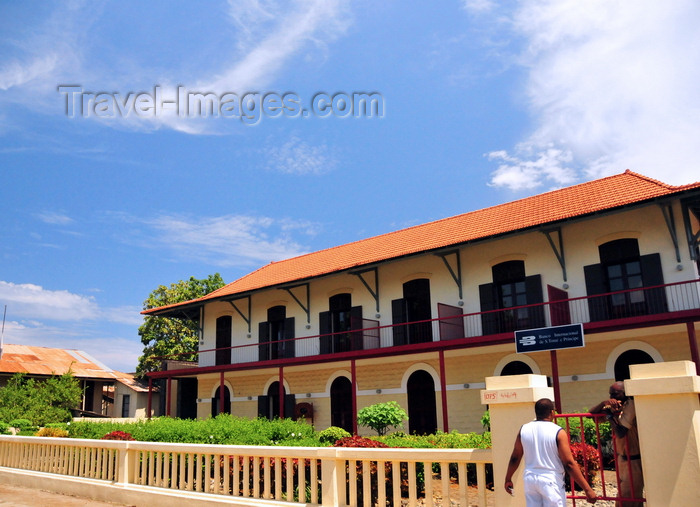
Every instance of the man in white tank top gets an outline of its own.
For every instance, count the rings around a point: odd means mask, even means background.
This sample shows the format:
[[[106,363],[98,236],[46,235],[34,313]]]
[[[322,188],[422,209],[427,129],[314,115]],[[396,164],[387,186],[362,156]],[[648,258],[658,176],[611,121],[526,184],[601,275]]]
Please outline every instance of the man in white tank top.
[[[545,397],[537,401],[535,405],[536,420],[523,425],[516,439],[507,470],[504,487],[508,493],[512,494],[513,486],[512,477],[524,456],[525,466],[523,478],[527,507],[566,507],[566,496],[564,484],[564,474],[566,470],[583,489],[589,503],[595,503],[598,498],[582,474],[571,453],[568,436],[553,420],[555,415],[553,402]]]

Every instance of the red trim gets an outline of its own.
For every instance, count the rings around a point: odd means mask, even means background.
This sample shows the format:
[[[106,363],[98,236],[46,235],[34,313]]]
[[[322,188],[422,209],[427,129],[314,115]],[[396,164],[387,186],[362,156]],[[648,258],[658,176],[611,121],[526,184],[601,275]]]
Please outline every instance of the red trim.
[[[351,362],[351,375],[352,397],[351,395],[352,403],[353,425],[353,435],[358,435],[357,420],[357,394],[356,371],[356,366],[354,358]]]
[[[441,388],[441,397],[443,420],[443,431],[448,434],[449,431],[449,424],[448,409],[446,387],[446,375],[445,371],[444,350],[440,350],[439,353],[440,382]]]

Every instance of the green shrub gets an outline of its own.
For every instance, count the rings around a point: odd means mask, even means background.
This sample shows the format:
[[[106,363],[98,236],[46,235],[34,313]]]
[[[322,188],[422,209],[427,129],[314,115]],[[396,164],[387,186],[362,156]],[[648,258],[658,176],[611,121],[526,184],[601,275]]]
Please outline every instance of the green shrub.
[[[10,426],[9,424],[2,421],[0,421],[0,434],[9,434],[10,432]]]
[[[329,445],[334,445],[336,441],[346,437],[350,437],[351,435],[349,432],[342,428],[335,426],[331,426],[318,433],[318,438],[321,443]]]
[[[19,430],[26,430],[31,428],[33,423],[29,420],[27,419],[23,419],[19,418],[21,419],[14,419],[9,422],[10,426],[15,428]]]
[[[357,420],[360,425],[369,427],[375,430],[380,436],[385,435],[388,427],[402,428],[404,421],[408,420],[408,416],[404,409],[395,401],[388,401],[390,402],[379,403],[366,407],[358,411]]]
[[[71,409],[79,406],[82,393],[78,380],[69,373],[59,376],[53,376],[43,380],[38,380],[26,377],[22,372],[12,376],[5,386],[0,389],[0,419],[7,421],[19,419],[25,419],[31,421],[31,425],[44,427],[47,423],[71,421]]]

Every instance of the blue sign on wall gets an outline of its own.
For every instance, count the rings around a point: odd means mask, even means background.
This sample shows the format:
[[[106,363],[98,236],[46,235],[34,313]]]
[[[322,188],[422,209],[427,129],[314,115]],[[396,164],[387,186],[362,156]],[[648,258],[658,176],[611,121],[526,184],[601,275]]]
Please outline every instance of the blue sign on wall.
[[[583,324],[573,324],[535,329],[515,331],[516,352],[521,353],[552,350],[568,348],[573,348],[584,347]]]

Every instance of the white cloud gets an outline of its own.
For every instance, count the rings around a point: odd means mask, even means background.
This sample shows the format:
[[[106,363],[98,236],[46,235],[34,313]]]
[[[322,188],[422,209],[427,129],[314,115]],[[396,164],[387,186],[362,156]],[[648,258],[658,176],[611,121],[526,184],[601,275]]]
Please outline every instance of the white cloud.
[[[286,174],[307,175],[305,174],[317,175],[324,174],[333,170],[337,163],[335,158],[330,155],[328,147],[324,144],[316,146],[312,146],[293,135],[290,139],[281,146],[273,146],[266,151],[268,158],[268,166],[271,170],[281,172]]]
[[[45,223],[55,225],[67,225],[73,222],[72,218],[64,214],[56,212],[44,212],[38,214],[37,217]]]
[[[141,323],[141,319],[139,315],[140,307],[103,308],[93,298],[72,293],[66,290],[50,290],[34,284],[17,284],[0,280],[0,302],[7,305],[13,315],[24,319],[62,321],[92,321],[103,320],[108,322],[137,325]]]
[[[151,238],[150,246],[169,248],[175,256],[189,260],[195,259],[218,266],[247,266],[280,260],[306,253],[307,249],[295,241],[290,233],[296,230],[308,235],[315,235],[316,227],[313,223],[286,219],[277,220],[267,217],[236,215],[196,218],[182,216],[165,215],[143,222],[156,231],[156,238]]]
[[[519,62],[530,71],[525,90],[533,120],[533,129],[516,150],[516,155],[505,154],[508,168],[495,171],[491,184],[518,188],[534,188],[551,176],[552,164],[539,164],[551,148],[573,155],[568,167],[575,167],[590,178],[621,172],[629,168],[670,183],[686,183],[697,179],[697,168],[700,164],[700,124],[697,120],[700,110],[700,93],[696,85],[700,80],[700,34],[695,23],[700,17],[700,4],[691,0],[668,2],[645,0],[634,2],[599,0],[584,2],[573,0],[523,0],[512,17],[513,35],[525,38],[527,46]],[[518,152],[531,152],[531,159],[521,159]]]
[[[69,8],[57,7],[47,20],[38,20],[30,37],[15,44],[17,53],[0,62],[0,89],[9,91],[1,100],[23,105],[36,111],[56,114],[67,97],[56,90],[59,84],[73,84],[93,89],[112,89],[122,97],[160,85],[164,101],[175,98],[178,85],[182,85],[190,92],[214,93],[218,95],[229,92],[242,94],[265,89],[303,49],[312,46],[321,50],[345,32],[350,20],[346,0],[308,0],[284,1],[228,0],[229,20],[235,29],[228,31],[230,46],[222,48],[225,58],[212,59],[208,67],[198,76],[168,75],[154,75],[152,68],[142,68],[125,53],[118,58],[120,72],[105,64],[89,50],[98,46],[99,34],[92,32],[94,21],[109,13],[108,9],[96,8],[87,16],[79,3]],[[114,114],[110,117],[89,114],[88,118],[114,127],[148,131],[160,128],[169,128],[191,134],[215,133],[222,123],[214,123],[196,115],[179,117],[175,109],[164,108],[158,115]],[[198,47],[182,49],[190,53],[182,57],[196,58]],[[82,39],[93,39],[92,45],[86,47]],[[5,124],[10,118],[0,118]]]
[[[519,146],[516,150],[519,156],[511,155],[504,150],[492,152],[487,155],[489,160],[500,162],[498,168],[492,175],[491,186],[506,186],[512,190],[536,188],[543,179],[558,187],[574,183],[576,179],[574,170],[566,165],[573,161],[571,152],[551,147],[533,154],[529,150],[530,146]]]

